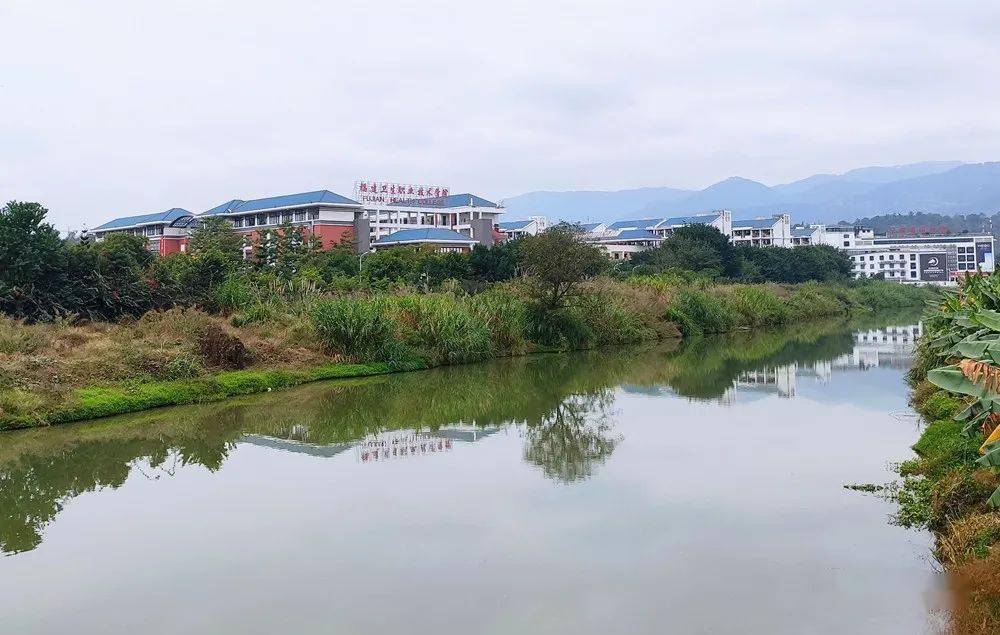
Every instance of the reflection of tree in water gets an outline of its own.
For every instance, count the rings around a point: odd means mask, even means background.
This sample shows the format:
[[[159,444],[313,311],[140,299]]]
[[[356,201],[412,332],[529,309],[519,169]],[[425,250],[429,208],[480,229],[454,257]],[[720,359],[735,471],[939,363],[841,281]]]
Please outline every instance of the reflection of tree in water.
[[[195,436],[179,440],[157,438],[105,439],[75,443],[54,452],[25,452],[12,462],[0,464],[0,553],[14,554],[35,549],[42,541],[42,531],[62,510],[65,503],[78,495],[107,488],[116,489],[123,485],[131,472],[137,469],[149,479],[172,473],[179,466],[192,464],[201,465],[213,471],[220,467],[234,444],[214,434],[208,438]],[[61,435],[62,431],[52,430],[53,435]]]
[[[605,461],[614,451],[622,437],[613,435],[612,415],[613,393],[609,389],[588,394],[571,395],[560,403],[548,414],[535,423],[527,426],[525,434],[524,460],[541,468],[546,476],[560,482],[569,483],[590,477],[596,467]]]

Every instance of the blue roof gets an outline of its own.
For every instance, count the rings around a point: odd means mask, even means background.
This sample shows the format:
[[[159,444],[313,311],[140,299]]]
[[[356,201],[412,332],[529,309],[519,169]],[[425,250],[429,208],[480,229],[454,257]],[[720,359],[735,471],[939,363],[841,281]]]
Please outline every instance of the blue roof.
[[[652,227],[664,220],[661,218],[647,218],[649,219],[623,220],[617,221],[607,226],[608,230],[614,230],[632,228],[641,228],[643,229]]]
[[[158,224],[163,223],[168,224],[186,216],[192,216],[191,212],[180,208],[173,208],[164,212],[124,217],[113,219],[93,229],[96,231],[118,229],[141,225]]]
[[[628,229],[620,232],[611,239],[613,240],[662,240],[662,238],[645,229]]]
[[[416,199],[394,203],[390,205],[413,207],[425,207],[448,208],[471,206],[472,207],[499,207],[496,203],[475,195],[468,193],[454,194],[448,196]]]
[[[794,237],[810,237],[815,230],[816,229],[812,228],[793,227],[791,230],[791,235]]]
[[[582,230],[587,232],[591,232],[603,223],[594,222],[592,223],[582,223],[578,225]]]
[[[234,199],[206,211],[203,215],[229,214],[290,207],[303,205],[324,203],[339,205],[360,205],[358,202],[327,190],[316,191],[256,199],[244,201],[238,199]]]
[[[661,225],[668,226],[677,226],[695,224],[708,224],[718,219],[721,213],[717,212],[716,213],[700,214],[691,215],[667,218],[662,221]]]
[[[753,219],[733,221],[732,225],[734,229],[739,228],[766,229],[772,228],[780,219],[772,217],[771,218]]]
[[[375,245],[382,245],[406,242],[432,242],[453,241],[467,243],[475,243],[473,239],[452,230],[442,228],[428,227],[429,228],[399,230],[379,239],[374,242]]]
[[[515,221],[507,221],[498,223],[497,225],[501,230],[508,231],[523,229],[533,222],[532,220],[517,220]]]

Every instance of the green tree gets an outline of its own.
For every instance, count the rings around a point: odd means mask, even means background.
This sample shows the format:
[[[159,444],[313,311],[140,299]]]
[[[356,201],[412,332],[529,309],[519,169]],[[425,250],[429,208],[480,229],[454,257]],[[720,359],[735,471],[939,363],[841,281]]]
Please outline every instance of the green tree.
[[[66,267],[66,250],[57,230],[44,220],[48,210],[38,203],[11,201],[0,209],[0,311],[19,318],[48,319],[72,310],[73,299],[67,295],[69,284]]]
[[[476,244],[468,255],[469,271],[472,278],[487,282],[499,282],[511,279],[517,275],[520,257],[520,241],[514,240],[509,240],[487,247]]]
[[[215,253],[220,255],[235,266],[243,261],[244,238],[234,230],[233,226],[227,219],[219,217],[207,217],[200,221],[199,226],[192,231],[189,238],[189,251],[191,255],[197,256],[209,253]]]
[[[553,310],[565,306],[567,298],[574,294],[582,282],[602,272],[607,266],[607,260],[598,248],[582,241],[570,230],[555,228],[537,235],[523,238],[520,247],[522,266],[534,283],[534,290],[537,298],[546,309]]]
[[[632,260],[633,268],[639,272],[648,273],[658,273],[671,269],[678,269],[712,274],[732,278],[739,277],[741,270],[741,262],[737,251],[724,234],[714,227],[700,224],[695,224],[678,228],[658,247],[635,255]]]

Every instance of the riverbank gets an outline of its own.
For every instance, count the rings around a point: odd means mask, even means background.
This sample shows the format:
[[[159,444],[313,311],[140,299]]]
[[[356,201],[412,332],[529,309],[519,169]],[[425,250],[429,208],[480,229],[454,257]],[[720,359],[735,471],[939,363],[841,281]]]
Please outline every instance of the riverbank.
[[[599,278],[589,282],[563,307],[543,310],[518,282],[504,283],[472,296],[459,293],[388,293],[340,296],[306,295],[280,303],[233,302],[238,309],[213,313],[191,308],[149,312],[140,319],[113,324],[99,322],[30,324],[0,317],[0,429],[23,428],[83,420],[165,406],[216,401],[234,396],[274,390],[319,380],[384,374],[540,352],[565,351],[768,327],[825,317],[863,313],[894,306],[919,306],[936,292],[884,282],[855,285],[812,283],[797,285],[724,285],[686,284],[656,276],[623,280]]]
[[[911,388],[911,403],[926,425],[913,447],[916,457],[898,466],[903,481],[895,495],[899,505],[896,521],[905,526],[928,528],[935,536],[935,556],[946,570],[951,602],[950,611],[953,633],[1000,633],[1000,505],[999,443],[1000,401],[1000,369],[993,351],[1000,351],[1000,306],[997,302],[1000,278],[974,276],[964,285],[959,294],[943,303],[939,311],[927,315],[924,333],[908,378]]]

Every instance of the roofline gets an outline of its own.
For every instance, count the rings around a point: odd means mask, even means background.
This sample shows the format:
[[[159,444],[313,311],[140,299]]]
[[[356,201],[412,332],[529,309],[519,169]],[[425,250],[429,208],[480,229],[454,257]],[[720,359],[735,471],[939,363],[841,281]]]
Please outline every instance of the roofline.
[[[319,206],[355,208],[362,208],[361,203],[335,203],[322,201],[311,203],[270,207],[242,211],[238,209],[211,214],[214,216],[223,216],[249,214],[265,212],[273,210],[278,210],[307,208]],[[243,201],[247,203],[254,201]]]
[[[178,220],[187,216],[193,218],[198,218],[198,214],[188,213],[190,214],[183,215],[171,220],[164,220],[150,221],[110,228],[105,228],[106,223],[91,230],[89,230],[94,232],[105,231],[121,230],[139,227],[143,227],[153,225],[171,225]],[[107,222],[109,223],[114,222],[114,219]]]
[[[392,244],[425,243],[438,243],[461,244],[475,244],[479,241],[472,239],[456,240],[458,239],[438,239],[425,238],[421,239],[413,239],[386,241],[382,243],[382,239],[378,239],[370,244],[373,246]]]

